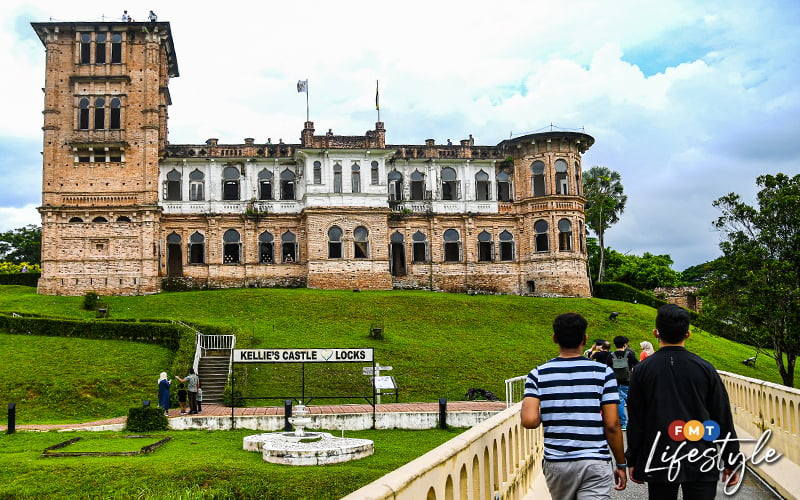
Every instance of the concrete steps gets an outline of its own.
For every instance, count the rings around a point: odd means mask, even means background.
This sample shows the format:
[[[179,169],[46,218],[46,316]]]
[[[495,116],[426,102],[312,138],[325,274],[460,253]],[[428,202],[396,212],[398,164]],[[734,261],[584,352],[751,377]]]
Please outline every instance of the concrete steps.
[[[205,356],[200,359],[198,373],[203,393],[203,397],[202,404],[223,404],[223,394],[228,378],[229,355],[217,356]]]

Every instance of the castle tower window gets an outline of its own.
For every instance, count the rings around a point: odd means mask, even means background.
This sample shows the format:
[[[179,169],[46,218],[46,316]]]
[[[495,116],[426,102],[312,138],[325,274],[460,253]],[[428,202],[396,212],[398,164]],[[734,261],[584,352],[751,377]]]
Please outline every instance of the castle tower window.
[[[290,231],[286,231],[281,237],[282,243],[282,258],[284,263],[295,263],[298,259],[298,248],[296,235]]]
[[[504,202],[508,202],[512,201],[511,194],[511,185],[509,173],[502,171],[497,174],[496,178],[497,184],[497,191],[498,201]]]
[[[107,35],[104,33],[97,33],[95,40],[95,64],[106,64],[106,47]]]
[[[581,191],[582,185],[580,175],[580,165],[576,161],[574,165],[575,181],[575,193],[578,197],[579,196],[581,195]]]
[[[403,198],[403,177],[401,173],[396,170],[392,170],[387,177],[388,181],[389,191],[389,201],[401,201]]]
[[[546,195],[545,170],[545,164],[541,161],[537,160],[531,165],[532,175],[532,195],[535,197],[544,196]]]
[[[117,222],[130,223],[131,221],[131,219],[129,217],[125,216],[119,216],[116,220]]]
[[[178,201],[182,200],[181,174],[176,170],[174,169],[167,173],[164,185],[164,200],[169,201]]]
[[[568,170],[568,166],[566,160],[560,159],[555,161],[555,169],[556,173],[555,177],[556,181],[556,190],[557,194],[562,195],[569,195],[569,182],[567,170]]]
[[[316,184],[322,184],[321,163],[320,161],[314,161],[313,166],[313,183]]]
[[[355,228],[353,235],[354,237],[354,258],[359,259],[365,259],[369,258],[369,248],[368,231],[363,225]]]
[[[69,219],[69,223],[82,223],[83,221],[84,220],[80,217],[73,217]]]
[[[190,189],[189,196],[190,201],[200,201],[204,200],[204,173],[195,168],[189,175],[189,185]]]
[[[514,261],[514,239],[512,234],[509,231],[505,230],[499,234],[500,258],[501,261]]]
[[[333,166],[334,175],[333,188],[334,193],[342,193],[342,166],[338,163]]]
[[[476,200],[481,201],[487,201],[491,199],[489,176],[487,173],[482,170],[475,175],[476,191]]]
[[[105,127],[105,99],[101,97],[102,98],[96,98],[94,102],[94,130],[103,130]]]
[[[204,264],[205,260],[204,254],[205,254],[205,236],[196,230],[190,237],[189,248],[189,264]]]
[[[288,169],[286,169],[280,174],[281,184],[281,200],[295,200],[295,173]]]
[[[182,276],[183,261],[182,260],[181,236],[174,231],[167,236],[167,276],[175,277]]]
[[[109,128],[113,130],[117,130],[121,128],[121,100],[118,98],[112,98],[110,102],[110,113]]]
[[[328,231],[328,250],[329,248],[328,257],[330,259],[338,259],[342,258],[342,239],[343,233],[341,229],[336,226],[332,226]]]
[[[583,253],[585,252],[584,243],[584,231],[583,222],[579,220],[579,236],[578,234],[580,252]]]
[[[411,187],[411,200],[416,201],[420,201],[425,199],[425,181],[424,174],[416,170],[410,175]]]
[[[78,129],[83,130],[89,130],[89,114],[90,102],[88,98],[82,98],[79,102]]]
[[[374,185],[378,185],[379,183],[380,176],[379,175],[379,163],[376,161],[372,161],[371,164],[371,184]]]
[[[535,241],[535,252],[544,252],[549,251],[548,225],[546,221],[542,220],[537,220],[534,225]]]
[[[274,263],[274,237],[269,231],[265,231],[259,235],[259,262],[262,263],[269,264]]]
[[[448,229],[443,233],[444,247],[444,262],[461,262],[461,242],[459,233],[454,229]]]
[[[265,169],[260,172],[258,176],[259,180],[259,200],[273,200],[273,173]]]
[[[484,230],[478,236],[478,262],[489,262],[493,260],[493,248],[492,237],[490,233]]]
[[[396,230],[390,237],[389,257],[390,273],[393,276],[407,276],[404,238],[403,234]]]
[[[456,200],[460,199],[460,183],[457,178],[455,170],[449,167],[444,167],[441,172],[442,182],[442,200]]]
[[[237,264],[241,262],[241,244],[239,232],[233,229],[228,229],[223,235],[223,264]]]
[[[120,64],[122,61],[122,37],[120,33],[116,33],[111,35],[111,64]]]
[[[428,248],[426,235],[420,231],[416,231],[412,236],[412,258],[413,262],[425,263],[429,261],[427,248]]]
[[[352,193],[360,193],[361,191],[360,166],[356,163],[354,163],[351,168],[351,177]]]
[[[559,251],[572,251],[572,229],[570,221],[566,219],[562,219],[558,221],[559,237]]]
[[[93,219],[92,222],[97,223],[106,223],[108,222],[106,218],[102,216],[98,216]]]
[[[80,33],[80,64],[91,64],[91,33]]]
[[[230,166],[223,169],[223,200],[227,201],[240,200],[240,169]]]

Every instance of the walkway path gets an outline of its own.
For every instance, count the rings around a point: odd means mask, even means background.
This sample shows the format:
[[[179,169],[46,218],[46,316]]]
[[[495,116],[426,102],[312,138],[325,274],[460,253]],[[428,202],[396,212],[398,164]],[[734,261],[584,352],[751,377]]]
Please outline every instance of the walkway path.
[[[19,431],[38,431],[79,429],[124,424],[126,420],[125,416],[116,418],[80,423],[58,424],[17,424],[15,428]],[[430,413],[439,411],[439,407],[438,403],[393,403],[376,405],[376,413]],[[478,401],[454,401],[446,403],[448,411],[503,411],[506,407],[505,402]],[[323,405],[306,407],[310,414],[335,414],[372,413],[372,406],[368,404],[354,404],[350,405]],[[272,407],[251,407],[234,409],[234,416],[284,415],[284,406],[274,406]],[[230,417],[232,408],[220,405],[203,405],[203,412],[197,416],[206,417]],[[192,418],[192,415],[181,415],[179,409],[172,409],[169,413],[169,418],[178,417]],[[0,424],[0,431],[5,432],[8,426]],[[19,413],[16,420],[20,421]]]

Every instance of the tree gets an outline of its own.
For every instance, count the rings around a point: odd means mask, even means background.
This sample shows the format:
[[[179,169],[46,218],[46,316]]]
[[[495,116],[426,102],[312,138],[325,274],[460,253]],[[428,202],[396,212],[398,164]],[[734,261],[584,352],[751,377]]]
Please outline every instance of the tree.
[[[757,183],[761,188],[757,196],[758,207],[754,208],[741,201],[739,195],[731,193],[715,201],[713,205],[723,212],[714,225],[724,236],[720,245],[723,255],[718,261],[705,290],[704,311],[736,327],[749,340],[757,346],[772,346],[776,364],[784,384],[793,388],[795,363],[800,347],[800,175],[790,177],[783,174],[758,176]]]
[[[680,281],[679,274],[671,268],[673,261],[669,255],[655,255],[645,252],[641,257],[634,255],[620,255],[620,262],[612,268],[610,258],[606,276],[608,280],[627,284],[637,289],[651,291],[658,287],[676,287]],[[614,252],[610,248],[608,252]]]
[[[604,239],[606,230],[612,225],[619,221],[619,215],[623,212],[627,198],[623,193],[620,174],[602,166],[594,166],[583,174],[583,190],[586,201],[585,208],[585,216],[586,224],[598,237],[600,252],[600,258],[597,281],[603,281],[604,277],[605,263]]]
[[[13,263],[18,264],[25,262],[32,264],[41,264],[41,227],[36,225],[28,225],[24,227],[0,233],[0,260],[9,261]]]

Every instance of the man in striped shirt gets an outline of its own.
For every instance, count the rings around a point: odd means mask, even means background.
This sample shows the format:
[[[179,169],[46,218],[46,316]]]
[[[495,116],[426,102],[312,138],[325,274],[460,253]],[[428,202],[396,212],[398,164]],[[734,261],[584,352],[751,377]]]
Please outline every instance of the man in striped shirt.
[[[553,325],[553,340],[559,347],[559,356],[533,369],[527,377],[521,413],[521,424],[528,429],[544,425],[544,455],[543,472],[552,498],[559,500],[584,499],[609,499],[612,485],[618,490],[625,489],[627,482],[627,468],[617,406],[619,402],[616,379],[611,368],[586,358],[582,354],[587,338],[587,321],[578,313],[564,313],[555,319]],[[612,476],[611,452],[616,462]]]

